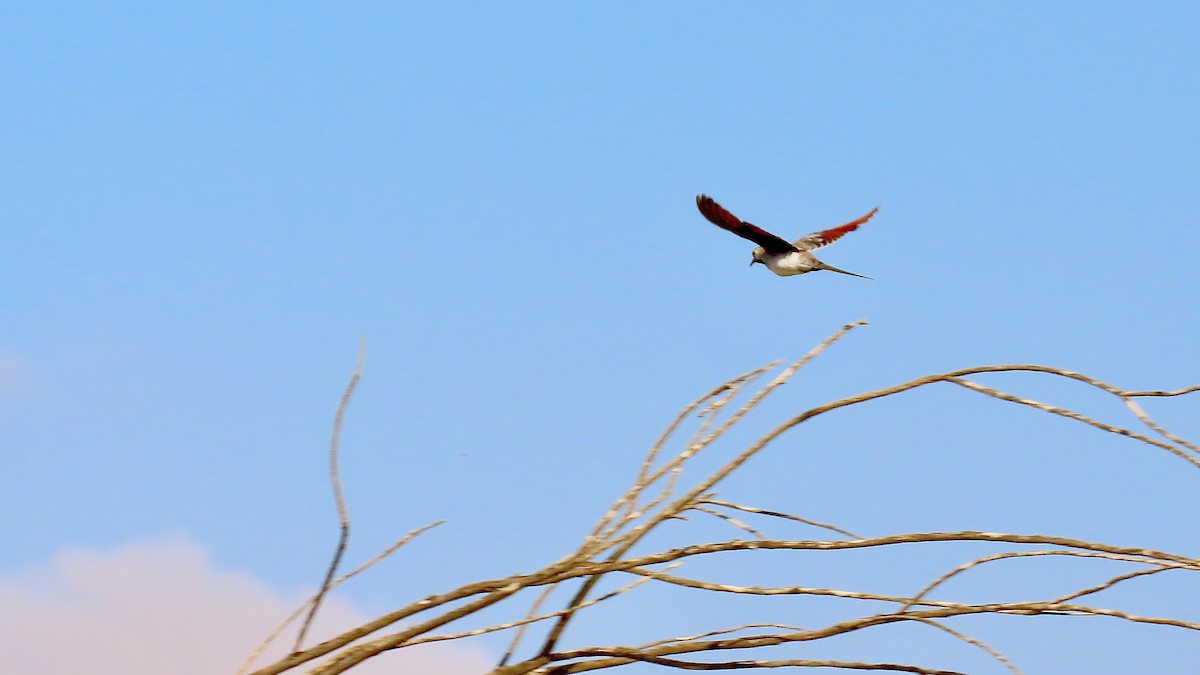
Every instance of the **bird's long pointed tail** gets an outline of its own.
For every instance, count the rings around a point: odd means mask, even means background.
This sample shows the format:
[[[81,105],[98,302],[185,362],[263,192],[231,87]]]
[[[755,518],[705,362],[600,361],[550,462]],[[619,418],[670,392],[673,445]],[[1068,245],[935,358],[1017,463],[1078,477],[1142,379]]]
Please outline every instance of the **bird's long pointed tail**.
[[[872,279],[869,277],[844,270],[834,267],[821,261],[819,269],[831,271],[843,274],[866,279]]]

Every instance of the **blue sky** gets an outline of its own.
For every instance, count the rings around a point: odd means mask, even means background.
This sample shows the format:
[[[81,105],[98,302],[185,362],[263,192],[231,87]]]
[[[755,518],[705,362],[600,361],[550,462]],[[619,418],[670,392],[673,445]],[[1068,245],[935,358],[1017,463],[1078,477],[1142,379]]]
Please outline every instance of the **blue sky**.
[[[1200,243],[1195,218],[1200,209],[1200,11],[1191,3],[791,3],[274,4],[23,3],[0,8],[0,182],[0,302],[9,317],[0,336],[1,575],[28,574],[70,549],[103,551],[173,536],[203,548],[215,569],[238,571],[289,597],[317,583],[337,533],[324,468],[329,425],[361,335],[370,340],[367,368],[344,433],[344,479],[356,530],[350,558],[361,560],[404,532],[438,518],[451,521],[342,596],[367,616],[461,582],[536,568],[568,550],[631,477],[644,449],[681,405],[724,379],[776,358],[796,356],[851,319],[869,320],[750,420],[746,438],[805,406],[932,372],[985,363],[1037,362],[1079,370],[1128,388],[1171,388],[1200,383]],[[942,388],[824,420],[789,437],[729,486],[728,498],[830,520],[864,533],[962,528],[1046,532],[1194,553],[1195,476],[1187,465],[1156,450]],[[1195,637],[1178,630],[1047,619],[984,629],[1030,672],[1102,672],[1137,653],[1146,672],[1177,672],[1200,658]],[[786,280],[747,265],[751,245],[704,222],[693,205],[699,191],[783,237],[797,237],[882,207],[875,220],[821,253],[825,261],[875,280],[820,273]],[[1119,405],[1077,387],[1031,378],[994,379],[1016,390],[1133,424]],[[1169,429],[1200,438],[1196,398],[1147,404]],[[1192,584],[1165,589],[1148,582],[1122,601],[1148,614]],[[918,586],[937,571],[896,569]],[[1047,641],[1045,625],[1060,626],[1073,637]]]

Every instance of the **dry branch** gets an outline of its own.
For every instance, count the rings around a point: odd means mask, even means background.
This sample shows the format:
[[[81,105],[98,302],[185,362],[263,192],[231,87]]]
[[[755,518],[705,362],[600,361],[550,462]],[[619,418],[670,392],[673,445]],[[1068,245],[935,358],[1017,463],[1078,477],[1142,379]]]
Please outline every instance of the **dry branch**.
[[[280,673],[304,666],[322,674],[342,673],[386,651],[434,641],[460,640],[511,629],[515,635],[508,651],[491,675],[578,673],[646,662],[674,669],[701,670],[813,667],[922,673],[952,673],[956,671],[908,663],[757,658],[765,649],[905,623],[930,626],[982,650],[1014,674],[1021,672],[1009,659],[983,641],[945,623],[961,616],[990,615],[1007,617],[1096,616],[1200,632],[1200,623],[1173,617],[1145,616],[1108,607],[1075,604],[1117,586],[1165,571],[1200,572],[1200,560],[1181,553],[1053,535],[971,531],[905,533],[866,537],[802,516],[719,499],[715,488],[762,450],[807,421],[821,415],[943,382],[1004,402],[1028,407],[1164,450],[1200,469],[1199,446],[1163,428],[1136,402],[1136,398],[1180,396],[1200,391],[1200,386],[1173,390],[1126,390],[1081,373],[1039,365],[993,365],[949,371],[831,401],[799,413],[781,423],[704,475],[690,476],[690,460],[714,449],[730,430],[813,359],[864,321],[844,326],[756,390],[750,391],[778,362],[731,379],[687,405],[649,449],[629,488],[615,500],[574,551],[534,572],[473,583],[420,600],[259,669],[255,675]],[[733,594],[752,596],[820,596],[851,603],[862,615],[821,627],[808,629],[769,623],[745,624],[685,637],[656,636],[644,644],[559,648],[565,631],[580,614],[618,595],[633,597],[645,585],[665,585],[711,595],[711,603]],[[677,576],[666,569],[698,555],[735,559],[749,551],[773,550],[791,556],[860,549],[890,552],[902,546],[954,545],[965,541],[1017,548],[978,556],[939,575],[914,594],[792,586],[744,586]],[[1068,556],[1102,565],[1126,566],[1097,584],[1071,583],[1052,596],[1031,601],[978,603],[929,596],[952,578],[1004,560],[1022,560],[1031,565],[1052,556]],[[1154,437],[1053,404],[1018,396],[966,378],[997,372],[1020,372],[1073,380],[1119,398]],[[665,523],[685,518],[691,511],[712,515],[754,537],[697,543],[633,555]],[[842,538],[808,540],[771,538],[765,526],[801,523],[838,534]],[[480,611],[519,596],[532,605],[505,622],[475,623]],[[330,472],[346,534],[349,530],[336,471],[337,434],[358,370],[338,411]],[[560,609],[542,610],[552,591],[568,583],[579,586]],[[596,585],[613,573],[635,575],[636,581],[595,596]],[[537,648],[522,650],[522,637],[534,625],[546,628]],[[346,536],[316,600],[339,582],[332,581]],[[693,415],[701,419],[685,440],[678,440]],[[732,651],[750,658],[718,661],[717,655]],[[452,632],[436,632],[453,623],[463,625]],[[747,630],[772,631],[742,636]],[[747,523],[730,514],[747,514]]]
[[[339,521],[339,537],[332,560],[318,591],[311,603],[311,608],[303,623],[297,636],[294,651],[299,651],[310,627],[335,576],[342,557],[346,549],[350,533],[350,521],[341,484],[339,465],[339,454],[341,431],[345,415],[358,383],[361,378],[366,355],[366,338],[361,340],[355,366],[336,413],[331,437],[329,459],[330,479]]]

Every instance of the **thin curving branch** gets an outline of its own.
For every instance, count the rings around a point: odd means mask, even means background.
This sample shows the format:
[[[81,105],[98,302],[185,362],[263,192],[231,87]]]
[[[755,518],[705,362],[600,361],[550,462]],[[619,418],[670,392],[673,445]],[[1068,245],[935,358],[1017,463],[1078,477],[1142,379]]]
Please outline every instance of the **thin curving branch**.
[[[330,583],[327,590],[331,590],[348,580],[372,567],[423,533],[445,523],[445,520],[434,522],[410,532],[397,541],[350,572],[339,577]],[[236,675],[244,675],[254,663],[305,610],[313,606],[317,599],[318,595],[313,595],[302,604],[256,647],[239,669]]]
[[[675,466],[680,465],[726,432],[777,388],[783,385],[799,370],[852,330],[867,323],[858,321],[844,326],[785,370],[752,397],[746,405],[700,443],[688,447],[673,460],[647,478],[648,484]],[[620,538],[610,556],[610,560],[618,559],[655,527],[670,518],[677,516],[689,507],[698,496],[708,491],[718,482],[742,464],[750,456],[744,453],[693,488],[684,496]],[[541,653],[546,654],[553,650],[574,613],[570,612],[560,618],[544,642]],[[596,576],[587,579],[568,605],[576,606],[583,602],[600,578]]]
[[[361,338],[355,366],[336,413],[331,437],[329,458],[330,466],[330,479],[339,520],[339,537],[332,560],[320,587],[311,604],[311,608],[298,633],[293,652],[300,651],[308,631],[335,576],[342,557],[347,546],[350,533],[350,521],[341,484],[339,465],[339,453],[341,432],[345,414],[362,375],[366,354],[367,344],[365,337]]]
[[[741,505],[713,498],[705,495],[697,503],[724,507],[748,513],[759,514],[771,517],[803,523],[815,527],[835,532],[854,539],[862,538],[860,536],[834,525],[782,512]]]
[[[1180,553],[1052,535],[978,531],[920,532],[864,537],[832,525],[717,498],[716,486],[774,442],[819,415],[940,383],[1051,414],[1166,451],[1200,469],[1199,446],[1161,427],[1134,399],[1146,397],[1171,397],[1200,392],[1200,386],[1171,390],[1126,390],[1078,372],[1029,364],[984,366],[948,371],[834,400],[791,416],[705,474],[692,477],[690,460],[710,450],[770,395],[834,343],[864,321],[845,326],[763,384],[759,383],[779,362],[747,372],[720,385],[683,408],[647,452],[630,487],[616,499],[574,551],[534,572],[477,582],[426,597],[289,656],[256,672],[261,675],[280,673],[325,658],[311,673],[342,673],[379,654],[417,644],[465,639],[511,629],[516,636],[492,675],[575,673],[647,662],[674,669],[699,670],[811,667],[927,673],[954,673],[917,664],[758,659],[761,650],[899,623],[925,624],[985,651],[1011,672],[1021,672],[1008,658],[983,641],[945,624],[958,617],[974,615],[1025,616],[1099,616],[1200,632],[1200,623],[1173,617],[1145,616],[1110,608],[1076,604],[1079,599],[1139,578],[1168,570],[1200,571],[1200,559]],[[806,629],[775,624],[748,624],[680,638],[660,638],[638,646],[607,645],[563,650],[558,645],[573,618],[618,595],[630,595],[653,581],[712,595],[821,596],[838,599],[868,611],[861,616],[822,627]],[[665,569],[696,556],[741,556],[750,551],[772,550],[790,556],[871,548],[885,552],[909,545],[951,545],[967,542],[1048,549],[1004,551],[975,558],[939,575],[916,594],[789,586],[739,586],[677,576]],[[1080,585],[1039,601],[972,603],[929,596],[957,575],[1006,559],[1038,560],[1048,556],[1070,556],[1138,567],[1090,585]],[[968,378],[999,372],[1020,372],[1073,380],[1119,398],[1152,436],[1057,405],[1008,393]],[[648,538],[667,522],[685,520],[692,511],[714,516],[749,534],[754,540],[713,541],[644,552]],[[536,598],[522,618],[475,623],[483,611],[524,593]],[[771,537],[771,527],[798,522],[837,533],[845,539],[796,540]],[[339,408],[331,451],[331,477],[344,527],[343,550],[349,527],[337,473],[337,440],[355,377]],[[551,625],[538,650],[523,661],[517,656],[527,627],[548,621]],[[548,612],[540,609],[553,590],[569,582],[580,586],[562,608]],[[592,597],[601,578],[613,573],[635,575],[634,582]],[[718,661],[713,657],[728,650],[749,650],[750,659]],[[339,552],[315,601],[341,580],[331,581],[341,556]],[[686,525],[712,528],[705,517]],[[471,623],[444,633],[442,628],[458,622]],[[743,522],[733,514],[758,516]],[[764,629],[775,631],[746,635],[740,633]],[[417,623],[394,628],[407,619]],[[371,636],[390,627],[392,633]]]

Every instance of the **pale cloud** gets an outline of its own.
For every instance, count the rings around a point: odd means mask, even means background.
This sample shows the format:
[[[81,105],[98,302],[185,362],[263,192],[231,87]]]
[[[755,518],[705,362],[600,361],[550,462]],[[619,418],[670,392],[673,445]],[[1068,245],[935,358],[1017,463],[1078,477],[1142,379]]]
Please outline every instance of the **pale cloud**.
[[[250,575],[214,569],[202,546],[177,538],[124,546],[109,552],[74,550],[61,552],[45,567],[0,579],[0,647],[5,671],[25,675],[60,675],[67,673],[138,675],[232,675],[263,637],[296,607],[295,599],[284,598]],[[353,669],[354,674],[419,673],[426,675],[477,675],[490,669],[492,664],[482,652],[465,645],[434,645],[384,654]],[[348,604],[332,597],[310,635],[319,638],[369,620]],[[283,655],[288,647],[280,643],[261,664]]]

